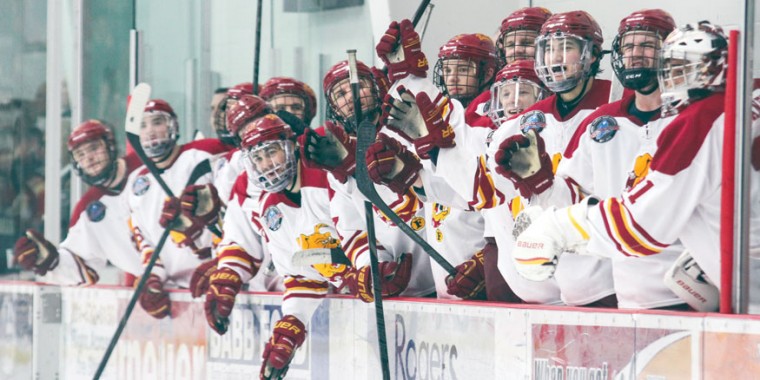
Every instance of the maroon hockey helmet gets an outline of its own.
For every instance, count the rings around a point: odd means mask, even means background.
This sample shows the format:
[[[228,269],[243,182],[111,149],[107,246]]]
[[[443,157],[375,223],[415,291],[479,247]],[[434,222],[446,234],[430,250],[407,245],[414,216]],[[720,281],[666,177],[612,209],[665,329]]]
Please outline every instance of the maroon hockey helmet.
[[[328,119],[332,120],[343,126],[350,134],[356,129],[354,117],[353,98],[349,88],[339,88],[347,85],[349,77],[349,62],[344,60],[336,64],[329,69],[323,80],[323,91],[328,102],[327,113]],[[377,83],[370,68],[361,61],[357,61],[357,69],[360,82],[360,97],[363,118],[371,120],[379,115],[381,99]]]
[[[534,55],[524,55],[514,51],[516,47],[526,50],[534,47],[535,39],[544,23],[552,14],[549,10],[543,7],[526,7],[517,10],[506,17],[502,22],[499,31],[499,36],[496,41],[497,49],[497,53],[503,64],[510,63],[520,59],[534,59]],[[506,48],[511,48],[512,52],[508,55],[505,51]]]
[[[495,46],[491,38],[483,34],[477,33],[473,34],[461,34],[454,37],[444,44],[439,50],[438,59],[434,72],[434,82],[446,95],[459,100],[465,105],[491,84],[496,71],[497,59]],[[446,82],[445,63],[449,60],[459,60],[464,61],[466,65],[471,66],[470,63],[474,63],[475,73],[475,85],[464,88],[460,91],[455,92],[449,88]]]
[[[227,113],[227,128],[231,135],[235,136],[239,136],[244,127],[252,121],[273,112],[265,100],[258,96],[252,95],[243,95],[237,102],[233,110]]]
[[[601,29],[596,21],[587,12],[579,10],[552,15],[543,25],[536,43],[536,72],[538,76],[550,90],[556,93],[564,93],[570,91],[582,82],[587,84],[587,79],[597,74],[602,55],[602,48],[603,38]]]
[[[269,192],[278,192],[284,189],[289,185],[293,183],[293,179],[297,172],[297,161],[295,153],[296,149],[295,144],[296,135],[289,126],[277,116],[273,114],[268,114],[254,121],[252,127],[246,131],[242,139],[241,148],[243,155],[243,161],[250,183]]]
[[[88,184],[96,186],[104,184],[115,176],[117,165],[117,151],[114,136],[110,128],[105,123],[98,120],[91,119],[84,122],[75,128],[69,136],[67,143],[68,151],[72,159],[72,166],[79,176]],[[84,143],[101,140],[105,143],[106,150],[108,154],[107,158],[108,162],[103,165],[103,169],[99,173],[93,174],[87,174],[80,164],[81,157],[75,156],[75,150]]]
[[[176,114],[170,104],[164,100],[160,99],[151,99],[146,105],[144,112],[164,112],[170,115],[171,117],[176,118]]]
[[[232,87],[228,90],[226,94],[229,99],[238,100],[245,95],[253,95],[253,86],[252,82],[243,82]]]
[[[664,40],[676,27],[674,20],[668,12],[660,9],[649,9],[634,12],[622,19],[619,25],[618,32],[612,44],[612,64],[613,70],[623,86],[647,94],[652,93],[658,88],[657,81],[657,73],[656,56]],[[630,67],[626,68],[626,61]]]
[[[534,61],[528,60],[522,60],[511,63],[498,72],[491,88],[491,99],[487,111],[488,115],[494,122],[497,127],[511,117],[521,112],[538,101],[548,96],[550,92],[536,75],[534,68]]]
[[[275,96],[283,94],[288,94],[300,97],[304,102],[304,109],[302,119],[308,126],[316,114],[317,104],[316,96],[312,88],[305,83],[295,79],[287,77],[274,77],[267,81],[260,89],[259,96],[270,103]]]

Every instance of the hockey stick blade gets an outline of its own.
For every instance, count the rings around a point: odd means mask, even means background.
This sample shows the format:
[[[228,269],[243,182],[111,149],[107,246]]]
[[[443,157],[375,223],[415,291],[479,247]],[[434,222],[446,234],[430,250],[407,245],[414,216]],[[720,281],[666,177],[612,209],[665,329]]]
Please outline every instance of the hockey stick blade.
[[[151,87],[146,83],[139,83],[132,91],[131,96],[126,115],[125,128],[126,132],[139,136],[143,116],[145,107],[150,100],[151,92]]]
[[[338,264],[351,265],[351,263],[346,256],[342,249],[338,248],[315,248],[313,249],[307,249],[295,252],[293,255],[292,260],[293,265],[302,266],[308,266],[318,264]]]
[[[375,126],[372,122],[365,120],[360,125],[358,129],[357,149],[356,158],[357,162],[356,169],[356,178],[359,190],[368,199],[412,240],[423,248],[428,255],[450,274],[455,275],[456,269],[447,260],[419,235],[392,210],[382,199],[377,192],[372,181],[369,177],[365,155],[368,148],[373,142],[375,138]]]

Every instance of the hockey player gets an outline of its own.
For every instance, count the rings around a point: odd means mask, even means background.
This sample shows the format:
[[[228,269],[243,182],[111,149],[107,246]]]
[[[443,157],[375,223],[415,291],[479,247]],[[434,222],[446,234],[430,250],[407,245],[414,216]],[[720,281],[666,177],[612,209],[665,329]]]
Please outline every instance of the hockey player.
[[[217,106],[212,116],[214,121],[215,129],[216,130],[220,140],[225,144],[235,146],[239,143],[239,136],[230,133],[226,125],[227,119],[226,115],[230,108],[235,106],[235,104],[243,95],[253,95],[253,86],[251,82],[242,82],[228,89],[225,96]]]
[[[220,203],[209,203],[211,207],[190,218],[181,212],[182,206],[179,198],[168,198],[145,165],[131,173],[128,182],[130,215],[133,238],[142,257],[143,264],[147,263],[152,254],[161,234],[165,228],[172,229],[171,240],[164,245],[140,299],[140,304],[148,313],[157,318],[162,318],[170,314],[169,299],[164,286],[188,287],[191,275],[196,267],[210,256],[212,235],[205,227],[213,224],[218,217]],[[148,102],[140,132],[141,147],[158,169],[162,178],[174,194],[181,194],[194,168],[214,155],[222,152],[227,148],[216,139],[200,140],[178,146],[179,128],[175,113],[168,103],[157,98]],[[206,195],[210,190],[208,185],[212,178],[209,172],[195,182]]]
[[[222,102],[224,102],[228,88],[224,87],[220,87],[215,90],[210,103],[210,125],[217,135],[217,137],[221,139],[226,137],[226,132],[224,123],[219,122],[224,120],[218,120],[216,116],[219,107]]]
[[[441,91],[452,99],[458,100],[465,109],[465,121],[468,125],[493,128],[491,121],[487,116],[483,106],[489,102],[489,88],[498,69],[496,51],[493,41],[488,36],[477,33],[475,34],[461,34],[454,37],[440,48],[436,65],[434,69],[434,82]]]
[[[138,276],[142,273],[139,257],[131,241],[131,234],[126,221],[129,215],[124,189],[127,177],[141,163],[135,155],[118,158],[116,144],[111,130],[99,120],[87,120],[73,130],[68,139],[68,150],[73,161],[72,167],[84,182],[92,186],[79,201],[72,213],[68,235],[57,249],[36,230],[27,230],[25,235],[17,240],[14,251],[14,259],[23,269],[32,270],[43,276],[41,280],[68,285],[89,285],[97,283],[99,279],[98,273],[108,261],[125,272]]]
[[[562,255],[571,249],[580,254],[607,257],[619,255],[630,257],[644,257],[659,254],[678,239],[694,259],[683,257],[669,277],[682,288],[678,293],[693,307],[700,310],[717,305],[717,293],[711,290],[710,282],[720,287],[719,231],[717,222],[720,218],[721,162],[723,134],[723,89],[726,70],[727,40],[720,29],[704,21],[696,25],[686,25],[671,33],[664,42],[660,59],[663,64],[659,74],[659,86],[662,93],[662,117],[677,116],[660,132],[647,176],[619,197],[605,199],[587,198],[582,202],[566,208],[549,208],[518,237],[513,254],[515,265],[520,274],[537,281],[551,277],[558,269],[557,260],[576,255]],[[750,250],[760,247],[757,209],[751,209]],[[757,185],[759,175],[752,175],[753,186]]]
[[[505,18],[501,23],[499,30],[499,35],[496,41],[497,53],[503,66],[522,60],[534,60],[535,56],[535,41],[543,24],[552,14],[548,9],[541,7],[527,7],[516,10]]]
[[[660,117],[660,92],[657,80],[656,54],[665,38],[675,27],[674,19],[666,12],[658,9],[636,11],[621,20],[616,37],[612,45],[612,68],[624,87],[636,91],[620,100],[600,107],[586,118],[576,131],[559,165],[553,185],[548,190],[533,198],[531,204],[560,207],[569,205],[591,195],[604,198],[619,195],[625,190],[634,186],[646,176],[659,134],[672,120],[674,116]],[[661,280],[683,249],[679,244],[665,249],[660,255],[636,260],[620,257],[613,257],[613,275],[619,308],[649,308],[668,307],[683,303]]]
[[[346,255],[356,268],[369,269],[369,248],[364,203],[366,199],[359,191],[354,177],[355,163],[355,114],[349,81],[348,62],[342,61],[332,67],[325,76],[323,83],[330,113],[336,122],[326,122],[325,127],[326,137],[317,138],[313,132],[307,133],[306,138],[310,140],[303,152],[306,164],[329,171],[328,180],[332,191],[330,209]],[[411,275],[406,284],[399,283],[399,291],[385,295],[426,296],[435,293],[428,255],[381,213],[376,208],[372,215],[378,244],[378,256],[381,262],[401,260],[410,262],[412,269]],[[422,205],[418,198],[412,193],[397,194],[386,188],[378,188],[379,194],[399,216],[417,231],[423,233],[424,223]],[[372,70],[362,63],[356,62],[360,84],[359,94],[364,118],[379,123],[379,93]],[[373,300],[372,295],[359,293],[359,298],[367,303]],[[341,160],[329,158],[332,151],[340,152]],[[388,137],[388,131],[381,131],[382,135]],[[348,124],[345,129],[340,127]]]
[[[329,213],[329,192],[325,171],[306,168],[297,157],[295,135],[288,125],[273,114],[256,120],[245,136],[242,145],[246,170],[237,181],[236,189],[253,185],[262,189],[251,218],[265,239],[265,244],[279,273],[284,276],[285,291],[282,308],[283,318],[276,323],[271,337],[264,350],[260,377],[266,379],[283,377],[295,350],[302,345],[306,337],[306,326],[323,298],[328,292],[330,283],[348,287],[352,293],[371,292],[368,273],[364,270],[329,264],[309,266],[296,266],[292,261],[295,252],[313,248],[338,248],[340,244]],[[221,334],[227,329],[228,317],[246,274],[237,268],[220,263],[220,268],[212,274],[205,304],[206,316],[211,327]],[[380,265],[382,273],[386,274],[384,287],[394,285],[395,278],[408,277],[409,261],[399,266],[395,261]]]
[[[538,78],[535,73],[533,60],[519,60],[508,64],[498,72],[490,91],[490,102],[488,108],[488,115],[497,128],[511,118],[519,114],[537,102],[549,96],[550,92]]]
[[[317,111],[316,97],[314,91],[305,83],[292,78],[284,77],[275,77],[267,81],[261,88],[258,95],[267,102],[274,112],[285,111],[295,116],[301,120],[305,126],[309,126]],[[298,134],[298,131],[294,131]]]

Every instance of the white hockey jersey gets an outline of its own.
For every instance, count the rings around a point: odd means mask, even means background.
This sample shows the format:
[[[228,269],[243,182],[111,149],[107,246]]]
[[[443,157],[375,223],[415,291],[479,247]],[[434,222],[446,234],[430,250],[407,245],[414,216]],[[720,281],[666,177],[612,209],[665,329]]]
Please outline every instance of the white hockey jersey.
[[[341,270],[342,265],[332,265],[298,266],[293,264],[292,259],[295,252],[312,248],[334,248],[340,245],[339,236],[333,224],[330,214],[330,201],[328,181],[325,171],[306,168],[299,160],[300,192],[293,194],[285,192],[273,193],[262,191],[253,211],[253,222],[259,230],[277,271],[284,279],[283,314],[292,314],[302,321],[309,321],[329,289],[329,277]],[[314,268],[320,266],[321,272]]]
[[[674,117],[661,118],[657,117],[646,123],[631,115],[628,110],[635,99],[635,94],[629,94],[619,101],[600,107],[583,121],[569,145],[559,166],[553,187],[531,200],[531,204],[565,206],[579,201],[579,197],[591,194],[601,198],[613,197],[634,186],[646,177],[651,159],[657,147],[656,141],[662,130],[672,121]],[[663,282],[664,275],[684,249],[679,243],[665,249],[658,255],[637,259],[618,256],[613,257],[613,276],[619,307],[636,309],[664,307],[682,303],[681,299],[674,294]]]
[[[588,248],[590,253],[603,255],[648,256],[659,254],[669,245],[679,239],[711,280],[720,288],[720,249],[719,245],[721,174],[724,114],[724,93],[717,93],[687,106],[661,133],[657,141],[658,148],[653,155],[650,170],[645,179],[619,197],[607,199],[589,209],[590,237]],[[756,260],[760,249],[760,208],[753,206],[750,210],[750,250]],[[760,197],[758,167],[753,167],[751,200],[756,205]]]
[[[59,247],[59,265],[45,275],[41,280],[68,285],[89,285],[97,282],[97,273],[103,269],[108,261],[120,269],[135,276],[140,276],[143,272],[139,254],[131,240],[131,235],[128,223],[129,211],[127,201],[128,191],[125,180],[120,189],[114,192],[98,187],[91,187],[77,203],[71,216],[68,234]],[[138,157],[134,155],[124,156],[127,176],[141,164]],[[94,275],[88,268],[94,271]]]
[[[488,172],[492,173],[493,181],[475,177],[475,184],[487,185],[492,182],[498,188],[494,191],[505,195],[512,204],[508,210],[500,211],[502,221],[504,215],[515,214],[527,201],[521,198],[511,181],[496,173],[495,153],[502,142],[513,135],[527,132],[527,128],[535,128],[544,141],[547,154],[551,157],[555,171],[564,151],[581,122],[598,107],[607,103],[610,86],[610,81],[596,79],[592,88],[569,114],[563,117],[559,114],[556,94],[531,106],[521,115],[507,121],[496,131],[487,151]],[[584,305],[614,294],[611,261],[602,258],[574,255],[563,255],[560,260],[554,277],[559,288],[562,301],[569,305]],[[525,289],[533,284],[514,277],[516,271],[513,267],[511,254],[513,245],[502,246],[499,241],[507,242],[512,238],[497,236],[505,232],[502,227],[497,226],[488,228],[499,232],[496,237],[499,248],[499,267],[507,282],[515,293],[527,302],[542,300],[549,300],[553,304],[556,291],[552,285],[545,284],[546,295],[537,294],[537,288]],[[519,123],[529,115],[534,121],[525,125],[526,131]],[[509,226],[509,232],[514,220],[504,220]],[[522,295],[531,295],[529,300]],[[499,218],[492,221],[497,223]]]
[[[215,158],[215,161],[212,166],[214,174],[214,178],[213,183],[222,202],[227,205],[232,195],[232,190],[238,177],[245,170],[241,161],[242,152],[238,148],[230,150]]]
[[[159,221],[164,202],[167,196],[145,166],[141,166],[130,175],[127,186],[132,228],[144,265],[148,262],[150,256],[165,229],[159,225]],[[163,170],[161,176],[175,196],[179,196],[188,184],[187,182],[194,168],[202,162],[223,151],[225,147],[216,139],[205,139],[191,142],[180,147],[180,153],[170,167]],[[163,280],[180,287],[188,287],[190,278],[193,272],[202,261],[187,247],[180,247],[170,236],[160,252],[160,258],[153,269],[153,273],[159,276]],[[212,233],[205,229],[195,243],[199,248],[210,247],[212,243]],[[194,184],[206,184],[212,181],[212,175],[210,171],[198,179]]]

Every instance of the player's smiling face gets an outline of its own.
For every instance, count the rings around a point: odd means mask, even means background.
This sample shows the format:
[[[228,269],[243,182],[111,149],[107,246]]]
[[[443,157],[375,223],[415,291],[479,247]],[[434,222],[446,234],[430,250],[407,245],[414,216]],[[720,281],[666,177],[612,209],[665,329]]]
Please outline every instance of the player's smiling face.
[[[538,90],[535,85],[528,81],[524,80],[518,81],[511,81],[503,85],[500,89],[500,101],[505,113],[513,115],[518,113],[534,104],[538,99]]]
[[[286,159],[286,153],[282,146],[279,142],[269,142],[263,146],[251,151],[249,154],[255,170],[260,174],[265,176],[271,181],[276,179],[280,176],[276,169],[285,167]]]
[[[660,45],[660,39],[654,32],[638,31],[627,32],[623,37],[620,48],[620,52],[623,57],[625,67],[628,69],[639,68],[651,68],[655,67],[655,59],[657,51]]]
[[[551,67],[555,81],[561,81],[568,77],[574,76],[581,68],[582,51],[583,45],[581,41],[575,37],[569,36],[560,36],[556,37],[552,37],[547,43],[548,46],[544,52],[544,61]]]

